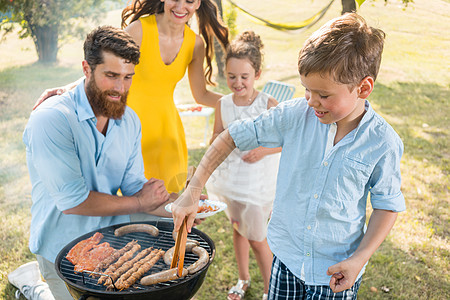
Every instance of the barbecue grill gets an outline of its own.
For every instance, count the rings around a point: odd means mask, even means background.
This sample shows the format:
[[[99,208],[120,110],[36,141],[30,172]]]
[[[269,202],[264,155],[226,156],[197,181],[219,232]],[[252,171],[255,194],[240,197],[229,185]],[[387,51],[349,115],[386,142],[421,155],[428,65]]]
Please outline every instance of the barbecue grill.
[[[189,299],[197,292],[204,280],[209,266],[213,260],[215,255],[215,246],[212,240],[204,233],[195,228],[188,234],[188,238],[199,242],[201,247],[205,248],[209,254],[210,258],[206,266],[196,273],[182,278],[149,286],[140,285],[138,281],[128,289],[120,291],[116,290],[112,291],[107,291],[106,286],[97,284],[98,277],[92,277],[90,272],[75,273],[73,264],[65,258],[72,247],[80,241],[89,238],[96,232],[101,232],[104,236],[100,243],[107,242],[114,248],[118,249],[122,248],[129,242],[136,239],[143,249],[150,247],[166,251],[175,245],[172,235],[173,227],[173,223],[166,221],[153,221],[151,222],[140,222],[121,224],[106,227],[86,234],[72,241],[61,250],[57,256],[55,264],[56,270],[61,279],[65,282],[68,289],[74,299],[156,299],[168,300],[171,299]],[[122,226],[132,224],[142,224],[144,223],[156,226],[159,230],[159,235],[154,237],[146,233],[131,233],[118,237],[114,235],[114,230]],[[164,263],[161,258],[144,276],[165,270],[171,268]],[[187,267],[199,259],[194,253],[186,253],[184,266]]]

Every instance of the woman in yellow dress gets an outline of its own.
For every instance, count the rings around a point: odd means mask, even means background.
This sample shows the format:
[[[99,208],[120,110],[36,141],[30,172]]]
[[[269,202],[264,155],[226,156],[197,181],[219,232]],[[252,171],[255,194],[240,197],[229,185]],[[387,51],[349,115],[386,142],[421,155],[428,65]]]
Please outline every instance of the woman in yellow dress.
[[[142,126],[142,146],[146,176],[164,180],[168,192],[179,192],[183,187],[186,178],[187,166],[187,150],[184,129],[173,99],[173,95],[176,84],[182,79],[187,69],[192,94],[197,103],[213,107],[222,95],[208,91],[206,87],[206,82],[211,83],[211,73],[212,39],[214,33],[225,48],[228,43],[228,29],[221,24],[217,17],[217,8],[214,3],[209,0],[138,0],[133,2],[122,12],[122,26],[135,40],[140,45],[141,55],[140,62],[135,69],[135,73],[129,93],[128,104],[139,116]],[[186,24],[197,11],[199,30],[203,38],[196,34]],[[207,71],[205,76],[203,67],[206,46]]]
[[[173,99],[173,95],[176,84],[181,80],[187,69],[191,91],[196,102],[203,105],[213,107],[223,95],[206,90],[206,83],[211,84],[213,45],[214,35],[225,49],[228,44],[228,29],[222,24],[217,15],[217,6],[210,0],[134,0],[122,11],[122,25],[138,44],[141,52],[140,61],[136,68],[127,103],[139,116],[142,126],[142,148],[146,178],[156,178],[164,180],[166,188],[169,192],[178,192],[184,187],[187,171],[187,148],[183,126]],[[33,109],[50,96],[62,93],[75,84],[70,84],[65,87],[55,88],[46,90],[37,101]],[[200,35],[195,34],[186,24],[196,12]],[[202,68],[206,57],[206,69]]]

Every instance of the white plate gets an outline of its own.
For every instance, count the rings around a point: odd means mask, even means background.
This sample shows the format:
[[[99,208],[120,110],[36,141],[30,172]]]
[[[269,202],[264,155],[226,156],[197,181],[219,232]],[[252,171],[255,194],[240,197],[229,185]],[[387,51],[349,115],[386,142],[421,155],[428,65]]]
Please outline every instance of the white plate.
[[[205,204],[213,207],[217,209],[216,210],[204,213],[197,213],[196,219],[200,219],[205,218],[214,215],[219,212],[224,210],[227,206],[225,203],[217,201],[207,199],[205,200],[200,200],[199,202],[199,206]],[[172,203],[170,203],[165,206],[165,210],[170,213],[171,213],[171,209]]]

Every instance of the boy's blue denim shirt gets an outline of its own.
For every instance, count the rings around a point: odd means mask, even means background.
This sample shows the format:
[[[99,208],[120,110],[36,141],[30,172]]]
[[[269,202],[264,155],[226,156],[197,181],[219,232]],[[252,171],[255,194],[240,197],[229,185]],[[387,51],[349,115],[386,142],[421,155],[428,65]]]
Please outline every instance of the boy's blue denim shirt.
[[[278,176],[276,196],[268,230],[268,242],[273,253],[299,278],[303,279],[307,285],[328,285],[330,278],[326,273],[329,267],[350,257],[360,244],[366,229],[366,205],[369,192],[371,205],[375,209],[387,210],[398,212],[405,210],[405,201],[401,191],[400,161],[403,151],[403,144],[398,135],[388,123],[374,111],[366,99],[366,112],[357,128],[352,131],[326,152],[329,130],[334,126],[327,124],[322,124],[314,114],[314,110],[308,106],[306,99],[299,98],[284,102],[262,114],[254,120],[248,119],[234,122],[229,127],[229,131],[237,147],[241,150],[249,150],[259,146],[268,147],[282,147],[281,157]]]

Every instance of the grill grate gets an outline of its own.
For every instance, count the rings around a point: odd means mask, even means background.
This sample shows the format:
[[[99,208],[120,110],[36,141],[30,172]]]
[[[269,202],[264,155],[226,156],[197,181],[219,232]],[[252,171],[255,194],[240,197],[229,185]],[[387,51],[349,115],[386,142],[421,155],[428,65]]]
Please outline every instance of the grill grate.
[[[172,235],[173,223],[172,227],[167,226],[167,223],[154,224],[159,230],[159,235],[155,237],[145,233],[130,233],[120,237],[114,236],[114,230],[125,224],[117,225],[98,230],[96,232],[101,232],[104,236],[100,243],[107,242],[115,249],[120,249],[133,240],[137,240],[142,250],[149,247],[166,251],[175,245]],[[65,257],[70,249],[78,242],[92,236],[93,233],[79,238],[74,241],[65,247],[60,254],[63,256],[59,266],[61,275],[68,281],[84,289],[89,289],[106,293],[117,293],[117,291],[106,291],[106,286],[97,284],[98,278],[89,276],[89,272],[77,273],[74,272],[74,266]],[[140,285],[137,281],[131,288],[123,290],[127,292],[140,291],[144,290],[149,291],[155,290],[188,280],[194,274],[175,280],[165,282],[150,286]],[[205,248],[208,251],[211,261],[213,257],[213,249],[206,239],[192,230],[188,235],[188,239],[199,241],[201,247]],[[167,266],[161,258],[144,276],[162,271],[171,268]],[[195,254],[186,252],[184,266],[187,267],[194,263],[198,258]]]

